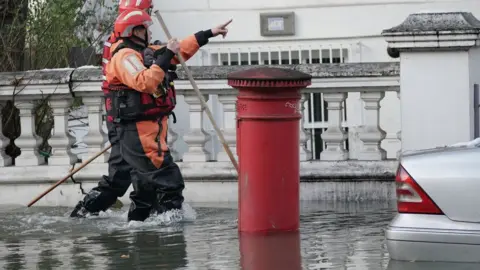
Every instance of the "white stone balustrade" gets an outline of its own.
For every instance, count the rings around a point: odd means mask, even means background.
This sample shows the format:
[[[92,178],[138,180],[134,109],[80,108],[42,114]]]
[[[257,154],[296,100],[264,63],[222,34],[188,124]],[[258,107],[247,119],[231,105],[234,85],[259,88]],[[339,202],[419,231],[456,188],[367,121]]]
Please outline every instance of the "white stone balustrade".
[[[71,95],[59,95],[51,97],[49,104],[52,109],[54,120],[54,126],[52,131],[52,135],[49,140],[49,143],[52,148],[52,154],[48,161],[48,165],[65,165],[74,164],[77,159],[71,151],[71,146],[75,139],[68,131],[68,126],[69,108],[71,105],[72,99]]]
[[[309,98],[309,93],[324,93],[324,99],[328,105],[328,127],[322,136],[327,148],[321,153],[320,160],[337,161],[348,160],[348,150],[345,149],[344,144],[348,137],[341,121],[342,104],[350,92],[360,92],[365,105],[365,124],[361,130],[359,137],[363,142],[363,150],[359,154],[359,160],[385,160],[385,151],[379,146],[386,134],[379,126],[379,103],[386,91],[398,91],[398,65],[393,62],[373,65],[366,64],[364,69],[358,68],[358,72],[375,72],[377,68],[392,73],[385,76],[381,76],[367,80],[359,77],[357,85],[351,80],[344,82],[341,78],[334,80],[314,77],[311,87],[304,89],[300,103],[302,111],[305,111],[305,103]],[[102,128],[102,117],[104,104],[100,88],[100,74],[98,68],[86,68],[67,71],[73,72],[70,92],[74,92],[76,97],[81,98],[86,109],[85,120],[88,124],[84,138],[73,138],[68,131],[68,111],[73,98],[65,90],[57,95],[53,90],[57,85],[51,85],[53,95],[49,103],[52,108],[55,123],[49,143],[52,148],[52,155],[48,160],[48,165],[66,165],[74,163],[76,158],[71,152],[71,146],[77,139],[82,141],[88,146],[84,151],[84,157],[90,157],[101,151],[107,138]],[[211,139],[209,133],[203,129],[203,122],[210,119],[204,119],[202,106],[187,80],[181,80],[176,83],[178,96],[184,96],[184,103],[176,106],[187,106],[188,115],[177,115],[177,122],[189,120],[190,128],[182,132],[170,128],[168,141],[172,154],[185,162],[207,162],[210,154],[204,145]],[[16,166],[43,165],[44,158],[38,154],[38,145],[40,141],[34,131],[33,110],[33,100],[40,99],[39,92],[24,94],[16,103],[20,111],[22,133],[15,143],[22,148],[22,154],[16,158]],[[222,104],[223,110],[222,114],[223,122],[219,124],[228,145],[236,158],[236,118],[235,103],[238,90],[230,88],[226,83],[225,78],[213,80],[198,81],[205,98],[210,94],[218,95],[218,101]],[[311,160],[312,155],[307,142],[312,140],[309,131],[304,129],[304,121],[300,122],[300,153],[301,161]],[[216,154],[217,162],[231,162],[222,147]],[[189,147],[183,152],[175,148],[173,143],[181,139]],[[93,161],[95,163],[105,163],[108,159],[108,152]],[[10,165],[9,157],[5,155],[2,159],[2,166]],[[9,142],[3,138],[1,146],[5,147]],[[204,77],[215,75],[204,73]],[[33,89],[34,83],[27,86]],[[44,89],[48,84],[42,83]],[[68,87],[62,82],[62,87]]]
[[[3,135],[3,128],[2,124],[3,122],[1,118],[0,120],[0,167],[3,167],[8,166],[12,164],[12,158],[8,155],[5,153],[5,149],[11,141]],[[2,111],[7,102],[4,101],[0,101],[0,117],[4,117],[2,115]],[[7,114],[5,117],[9,117]]]
[[[21,126],[21,136],[14,141],[22,152],[13,165],[9,156],[5,154],[0,155],[0,166],[5,169],[23,166],[67,167],[80,160],[85,160],[101,151],[108,140],[102,127],[104,110],[103,94],[100,89],[101,77],[100,68],[79,68],[81,69],[37,71],[38,75],[29,74],[43,78],[20,86],[25,88],[14,102],[20,110]],[[349,139],[345,128],[349,126],[348,120],[343,123],[341,116],[343,103],[351,92],[360,92],[363,105],[364,122],[359,129],[359,137],[363,145],[358,149],[363,149],[358,155],[358,160],[386,161],[385,151],[379,146],[386,134],[379,125],[379,104],[386,91],[399,91],[398,79],[399,67],[397,63],[371,63],[369,64],[345,64],[333,68],[326,65],[304,65],[305,71],[313,71],[328,75],[323,77],[313,75],[312,86],[302,90],[301,108],[305,115],[305,103],[310,99],[310,93],[323,93],[324,99],[328,105],[328,120],[325,124],[327,128],[321,136],[326,146],[316,162],[331,161],[351,162],[349,151],[343,144]],[[175,159],[181,167],[201,170],[202,166],[214,166],[199,173],[207,177],[221,178],[225,175],[236,174],[223,147],[217,148],[217,153],[210,153],[211,149],[206,149],[205,144],[212,140],[216,132],[204,130],[205,119],[202,106],[185,75],[180,68],[179,73],[180,79],[176,82],[177,95],[184,98],[177,105],[176,114],[177,124],[170,126],[168,134],[168,144]],[[227,85],[226,74],[245,67],[192,67],[202,93],[206,98],[210,95],[218,95],[221,111],[212,111],[216,115],[221,115],[218,125],[223,132],[226,141],[237,160],[236,145],[236,97],[238,90]],[[41,142],[35,133],[33,101],[45,98],[43,92],[34,89],[41,89],[51,94],[49,102],[53,112],[54,128],[48,142],[52,149],[51,155],[46,158],[39,154],[38,146]],[[299,144],[300,162],[310,162],[312,158],[312,150],[309,146],[315,138],[310,136],[313,132],[305,129],[305,118],[299,124],[300,139]],[[84,122],[85,126],[75,127],[68,122],[69,108],[73,100],[72,93],[83,102],[83,116],[80,122]],[[87,175],[87,180],[107,173],[108,151],[92,162],[90,167],[100,171]],[[10,82],[0,74],[0,100],[8,100],[13,89]],[[0,154],[10,140],[0,137]],[[71,149],[75,143],[79,147]],[[208,160],[212,155],[216,160]],[[350,75],[344,72],[349,69]],[[383,74],[375,76],[370,74]],[[258,154],[262,154],[260,148]]]
[[[223,106],[223,127],[222,131],[226,142],[236,160],[238,160],[237,152],[236,139],[236,129],[237,125],[236,116],[236,91],[227,91],[231,93],[223,93],[218,95],[218,100]],[[230,161],[230,158],[224,148],[222,147],[217,157],[217,161]]]
[[[312,158],[312,154],[311,150],[308,149],[307,144],[309,140],[309,137],[311,133],[307,131],[304,127],[304,125],[305,117],[303,117],[300,122],[299,129],[300,129],[299,133],[300,145],[300,161],[304,161],[311,160]],[[301,97],[300,104],[300,110],[305,113],[305,102],[308,102],[309,94],[303,93]]]
[[[169,119],[169,124],[167,136],[167,143],[170,150],[171,154],[174,159],[174,161],[176,161],[180,160],[179,155],[180,154],[176,147],[174,145],[179,137],[177,132],[175,130],[173,124],[173,120],[171,116]]]
[[[396,134],[397,139],[401,142],[401,130],[399,130]],[[401,155],[401,147],[397,152],[396,155],[398,159]],[[401,95],[400,92],[397,92],[397,96],[399,100],[401,99]]]
[[[205,120],[204,117],[202,104],[196,94],[189,92],[185,97],[185,101],[189,109],[190,127],[189,131],[184,136],[184,141],[188,146],[188,150],[183,156],[183,162],[203,162],[208,161],[210,154],[208,150],[204,148],[206,143],[210,138],[209,133],[204,130],[203,126]],[[206,102],[207,100],[207,96],[204,96]]]
[[[326,149],[321,153],[321,160],[348,160],[348,151],[344,148],[344,144],[348,137],[346,132],[342,126],[342,117],[343,103],[347,97],[347,93],[341,92],[335,93],[325,93],[324,98],[327,103],[328,115],[328,128],[321,136],[324,141],[326,145]]]
[[[19,111],[20,121],[20,128],[21,132],[19,137],[15,141],[16,146],[21,149],[21,155],[16,158],[16,166],[23,166],[40,165],[45,163],[45,158],[39,154],[38,147],[41,143],[41,138],[36,134],[35,127],[34,110],[35,106],[34,102],[38,100],[27,100],[18,99],[14,102]]]
[[[103,124],[102,119],[102,115],[103,111],[102,106],[104,106],[103,99],[101,96],[85,96],[82,98],[83,104],[87,107],[88,117],[88,122],[89,126],[88,133],[82,140],[88,145],[88,149],[87,156],[93,156],[102,150],[107,137],[103,130],[102,126]],[[101,156],[92,162],[99,163],[103,163],[108,161],[108,153],[106,153]]]
[[[386,135],[385,131],[379,126],[380,121],[379,114],[380,105],[380,101],[384,98],[386,92],[380,91],[378,92],[361,92],[361,98],[365,105],[365,120],[366,124],[360,129],[359,139],[364,143],[362,149],[358,155],[358,159],[363,160],[382,160],[386,158],[386,151],[382,149],[380,145],[383,139],[385,139]]]

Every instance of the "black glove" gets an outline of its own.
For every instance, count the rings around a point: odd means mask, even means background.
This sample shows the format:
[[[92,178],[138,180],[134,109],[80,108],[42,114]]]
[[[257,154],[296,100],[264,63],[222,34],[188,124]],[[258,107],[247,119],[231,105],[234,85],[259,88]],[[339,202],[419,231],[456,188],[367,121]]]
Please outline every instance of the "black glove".
[[[144,49],[143,54],[143,60],[144,64],[146,67],[150,67],[154,62],[155,59],[154,54],[155,53],[153,49],[147,47],[147,48]]]
[[[156,59],[155,62],[156,66],[157,64],[166,74],[168,70],[169,69],[171,60],[172,60],[175,55],[174,52],[169,49],[165,47],[164,47],[160,49],[156,51],[155,50],[154,56]],[[155,57],[155,56],[156,55],[158,57]]]

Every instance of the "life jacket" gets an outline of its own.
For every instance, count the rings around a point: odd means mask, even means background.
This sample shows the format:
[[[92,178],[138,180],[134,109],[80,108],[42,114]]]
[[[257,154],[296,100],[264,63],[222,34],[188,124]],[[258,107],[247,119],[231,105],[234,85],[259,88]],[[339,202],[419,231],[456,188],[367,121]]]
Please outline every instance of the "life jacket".
[[[102,60],[102,84],[101,88],[104,94],[106,111],[108,111],[110,107],[111,109],[112,99],[110,93],[109,84],[106,80],[106,66],[110,60],[111,58],[110,50],[111,46],[115,41],[114,35],[112,34],[104,43],[103,49]],[[113,119],[107,113],[107,121],[112,122],[113,122]]]
[[[163,92],[163,95],[157,96],[150,94],[140,92],[129,87],[123,84],[109,84],[107,97],[111,97],[111,102],[106,104],[107,120],[116,123],[121,123],[142,121],[149,120],[156,120],[164,116],[173,116],[173,122],[176,123],[176,118],[173,110],[176,105],[176,93],[174,85],[174,81],[177,77],[174,71],[169,70],[165,75],[164,79],[158,87],[159,92]],[[120,44],[111,55],[112,57],[120,50],[126,48],[131,48],[140,51],[140,48],[126,41]]]

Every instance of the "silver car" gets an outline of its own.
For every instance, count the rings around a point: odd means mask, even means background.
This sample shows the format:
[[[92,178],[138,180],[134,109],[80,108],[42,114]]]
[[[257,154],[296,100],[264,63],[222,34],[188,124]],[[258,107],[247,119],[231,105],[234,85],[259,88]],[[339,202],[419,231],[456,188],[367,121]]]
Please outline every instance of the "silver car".
[[[409,261],[469,262],[480,262],[480,140],[476,140],[469,143],[402,154],[396,176],[396,185],[398,213],[387,228],[385,235],[390,258],[394,260]]]

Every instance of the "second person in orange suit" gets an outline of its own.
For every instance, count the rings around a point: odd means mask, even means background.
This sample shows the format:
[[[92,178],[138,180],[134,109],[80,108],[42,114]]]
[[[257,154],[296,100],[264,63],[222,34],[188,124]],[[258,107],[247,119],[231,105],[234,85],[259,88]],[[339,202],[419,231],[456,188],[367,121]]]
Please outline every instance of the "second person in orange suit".
[[[131,183],[130,174],[131,166],[123,159],[121,155],[116,132],[113,121],[110,116],[107,116],[106,123],[108,134],[108,138],[112,146],[108,163],[108,176],[104,175],[96,187],[89,191],[82,200],[78,202],[76,206],[70,215],[72,217],[83,217],[89,214],[98,214],[98,212],[106,210],[114,204],[118,197],[122,197],[125,194]],[[116,38],[113,32],[104,43],[102,59],[102,67],[103,79],[101,87],[105,98],[105,107],[108,112],[112,100],[111,94],[106,77],[106,71],[105,69],[111,58],[111,45],[116,42]],[[153,5],[152,0],[140,0],[138,1],[124,0],[119,1],[118,13],[120,14],[125,11],[135,9],[142,9],[150,15]]]

